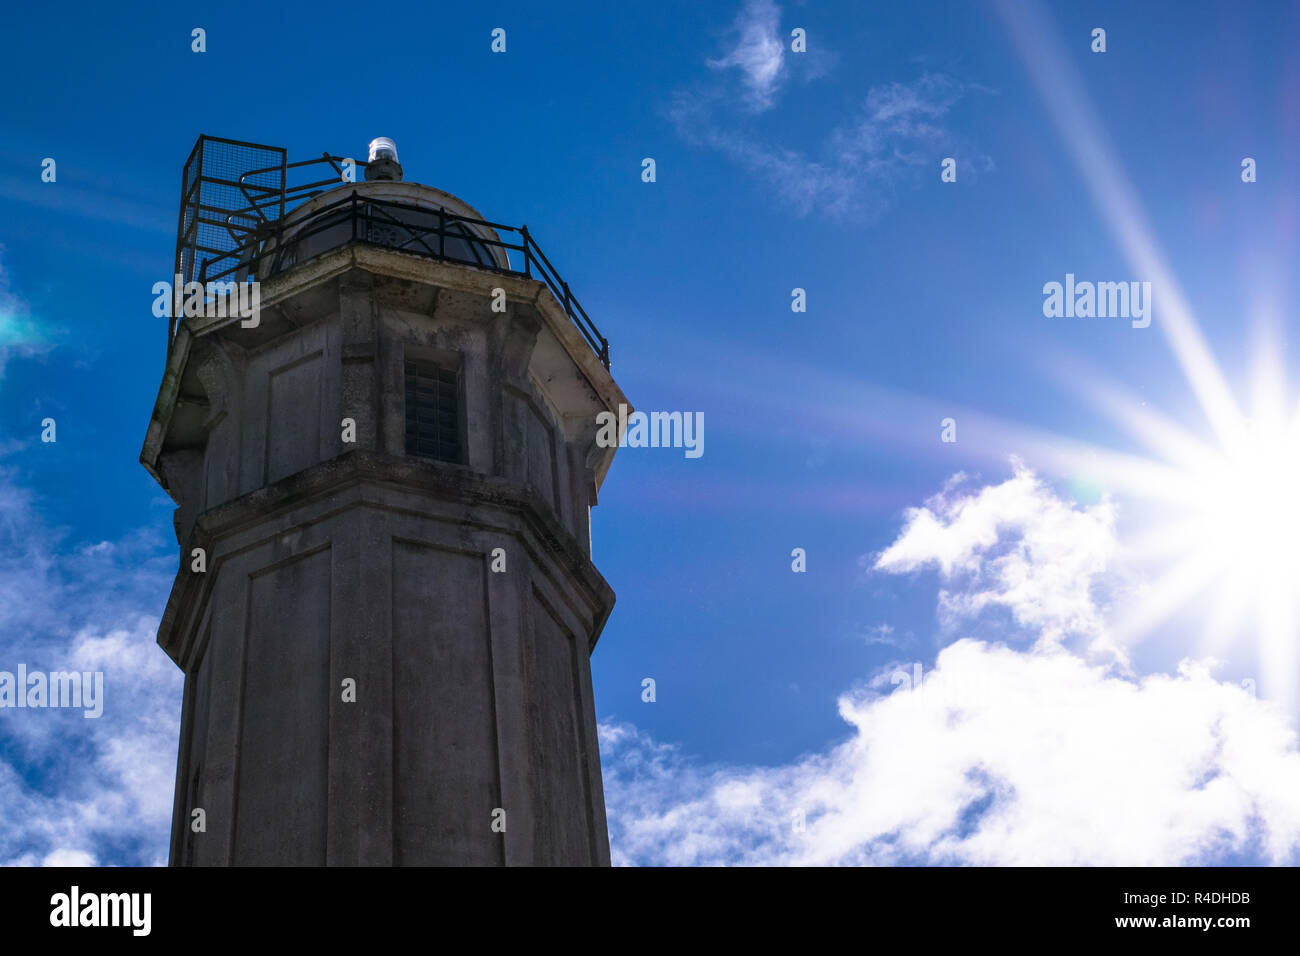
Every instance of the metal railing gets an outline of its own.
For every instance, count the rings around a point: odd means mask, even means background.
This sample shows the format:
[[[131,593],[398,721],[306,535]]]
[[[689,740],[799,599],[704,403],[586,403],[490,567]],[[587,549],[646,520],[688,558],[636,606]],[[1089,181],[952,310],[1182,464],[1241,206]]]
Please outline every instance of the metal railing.
[[[337,187],[342,159],[326,153],[319,158],[290,164],[282,149],[201,136],[183,171],[181,212],[177,243],[177,270],[183,280],[201,283],[265,279],[353,241],[514,276],[543,281],[605,367],[610,367],[609,344],[525,226],[516,227],[393,200],[364,196],[355,190],[302,218],[287,216],[289,208]],[[317,164],[332,167],[326,178],[289,184],[290,171],[312,174]],[[305,242],[335,229],[338,241]],[[522,260],[522,270],[511,266],[510,253]],[[503,238],[489,237],[489,229]]]
[[[559,304],[607,369],[610,365],[609,344],[524,225],[516,227],[398,201],[364,197],[355,192],[321,207],[294,228],[277,225],[273,235],[257,238],[222,255],[205,260],[200,267],[198,281],[203,284],[231,279],[267,278],[351,242],[393,249],[440,261],[454,262],[502,274],[544,281]],[[341,240],[300,259],[297,253],[307,239],[333,230],[342,232]],[[491,238],[484,231],[485,227],[505,236],[517,236],[519,241]],[[508,266],[511,251],[522,259],[522,270]],[[506,266],[487,250],[500,249]],[[387,231],[383,239],[375,238],[381,229]],[[226,264],[213,273],[210,267]]]

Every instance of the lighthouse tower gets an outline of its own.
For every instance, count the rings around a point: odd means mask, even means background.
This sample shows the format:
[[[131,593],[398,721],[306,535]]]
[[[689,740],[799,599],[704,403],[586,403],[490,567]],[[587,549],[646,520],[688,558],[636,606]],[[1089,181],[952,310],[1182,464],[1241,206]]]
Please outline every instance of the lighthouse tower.
[[[177,504],[174,522],[182,560],[158,632],[158,643],[186,674],[170,854],[172,865],[602,865],[609,856],[589,658],[616,598],[591,561],[589,515],[616,449],[597,445],[597,415],[627,402],[608,371],[609,347],[526,229],[491,223],[454,195],[406,181],[393,142],[375,139],[366,162],[331,155],[296,163],[273,147],[202,136],[185,166],[166,367],[140,460]]]

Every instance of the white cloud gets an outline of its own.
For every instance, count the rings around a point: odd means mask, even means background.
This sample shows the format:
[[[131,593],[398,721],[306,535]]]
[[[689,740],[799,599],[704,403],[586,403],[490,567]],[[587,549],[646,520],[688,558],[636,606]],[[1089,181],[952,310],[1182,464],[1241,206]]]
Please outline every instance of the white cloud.
[[[114,543],[73,545],[39,517],[39,501],[0,470],[0,670],[14,671],[20,662],[32,670],[103,671],[104,711],[98,719],[85,719],[81,710],[0,710],[0,726],[5,746],[0,762],[0,861],[21,865],[117,862],[150,865],[166,856],[180,709],[181,673],[155,644],[155,631],[175,567],[175,553],[151,534],[136,534]]]
[[[1094,598],[1094,586],[1112,562],[1115,550],[1115,507],[1107,500],[1088,508],[1078,508],[1056,497],[1033,473],[1017,462],[1014,477],[996,486],[985,486],[975,493],[959,492],[960,482],[951,485],[920,508],[909,509],[901,536],[877,557],[875,568],[891,572],[909,572],[935,566],[945,586],[939,595],[941,614],[950,626],[995,605],[1009,608],[1020,625],[1037,631],[1039,644],[1054,644],[1074,635],[1089,639],[1092,650],[1123,660],[1123,654],[1111,643]]]
[[[42,866],[51,867],[92,867],[96,865],[95,858],[84,851],[76,850],[59,849],[47,854],[41,863]]]
[[[1300,759],[1288,716],[1194,666],[1136,681],[1111,676],[1063,650],[1027,653],[964,639],[940,652],[933,682],[881,696],[863,688],[840,698],[839,709],[853,736],[833,750],[780,767],[703,767],[625,724],[603,724],[601,740],[612,841],[617,862],[667,865],[778,864],[1174,865],[1218,861],[1226,854],[1257,854],[1266,862],[1295,864],[1300,843]],[[794,833],[795,813],[802,810],[807,831]]]
[[[750,108],[757,111],[769,108],[783,75],[784,47],[780,33],[780,10],[772,0],[747,0],[734,22],[734,31],[739,35],[735,46],[722,58],[708,61],[708,65],[716,69],[739,68],[746,91],[746,101]]]
[[[605,723],[600,743],[615,862],[650,864],[794,864],[1170,865],[1248,860],[1285,864],[1300,863],[1300,761],[1292,715],[1212,675],[1213,662],[1182,661],[1175,673],[1134,677],[1071,653],[1055,636],[1045,636],[1023,651],[995,642],[961,639],[941,650],[921,686],[883,692],[890,668],[869,678],[837,701],[851,735],[840,745],[778,767],[705,766],[625,724]],[[1096,562],[1109,554],[1112,522],[1109,505],[1082,510],[1058,499],[1021,467],[1010,481],[966,495],[953,486],[910,516],[906,529],[880,559],[887,569],[939,566],[948,588],[965,579],[971,591],[949,593],[959,606],[982,594],[1053,635],[1075,625],[1102,626],[1085,588],[1070,588],[1067,571],[1091,577]]]

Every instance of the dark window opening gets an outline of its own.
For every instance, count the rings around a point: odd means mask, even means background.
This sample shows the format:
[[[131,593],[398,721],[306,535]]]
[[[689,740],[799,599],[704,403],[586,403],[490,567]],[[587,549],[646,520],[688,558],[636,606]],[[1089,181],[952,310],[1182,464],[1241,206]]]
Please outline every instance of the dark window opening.
[[[461,463],[460,378],[459,370],[446,367],[435,362],[407,359],[405,365],[405,441],[407,455]]]

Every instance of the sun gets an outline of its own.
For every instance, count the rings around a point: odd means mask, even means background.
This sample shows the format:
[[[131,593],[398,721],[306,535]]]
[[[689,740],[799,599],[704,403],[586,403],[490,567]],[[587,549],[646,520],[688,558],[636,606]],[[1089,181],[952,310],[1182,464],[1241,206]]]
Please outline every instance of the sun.
[[[1289,410],[1274,350],[1262,349],[1250,378],[1255,395],[1249,414],[1224,390],[1212,390],[1225,403],[1206,415],[1216,426],[1207,437],[1150,408],[1137,396],[1096,380],[1080,384],[1085,395],[1146,451],[1133,453],[1078,446],[1057,461],[1068,473],[1083,474],[1115,498],[1123,521],[1122,559],[1136,581],[1133,595],[1115,616],[1114,637],[1121,646],[1134,646],[1172,622],[1197,628],[1190,651],[1223,660],[1240,660],[1240,641],[1255,642],[1259,687],[1288,708],[1300,703],[1297,684],[1300,640],[1300,409]]]
[[[1049,18],[1037,4],[999,4],[1004,25],[1099,214],[1134,275],[1151,282],[1155,301],[1151,328],[1164,339],[1210,429],[1206,437],[1148,409],[1142,399],[1091,383],[1095,399],[1151,454],[1127,454],[1075,444],[1067,454],[1059,454],[1060,439],[1040,446],[1076,480],[1083,474],[1139,510],[1146,523],[1130,550],[1155,562],[1149,586],[1117,626],[1120,641],[1135,643],[1187,607],[1207,608],[1201,626],[1209,650],[1233,649],[1244,631],[1257,637],[1260,690],[1295,713],[1298,704],[1300,589],[1300,416],[1287,399],[1277,349],[1262,345],[1250,381],[1249,414],[1230,387],[1150,223],[1138,189],[1120,162],[1082,75]],[[1285,261],[1271,265],[1251,291],[1261,329],[1284,329],[1287,317],[1275,308],[1284,298],[1290,267]],[[1241,328],[1240,317],[1219,316],[1219,328]]]

